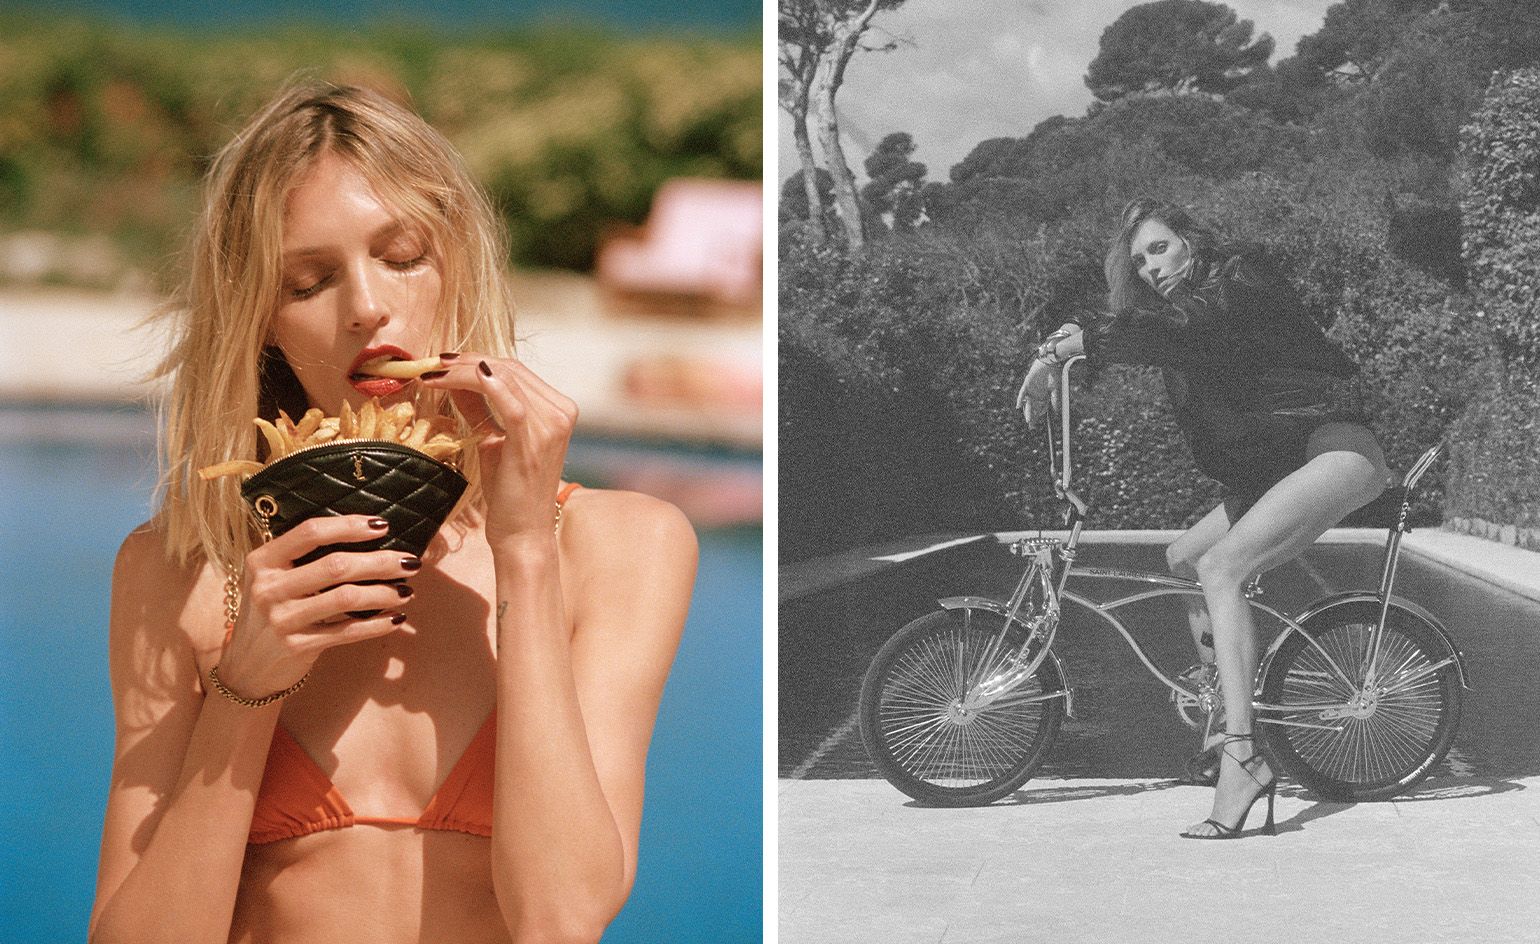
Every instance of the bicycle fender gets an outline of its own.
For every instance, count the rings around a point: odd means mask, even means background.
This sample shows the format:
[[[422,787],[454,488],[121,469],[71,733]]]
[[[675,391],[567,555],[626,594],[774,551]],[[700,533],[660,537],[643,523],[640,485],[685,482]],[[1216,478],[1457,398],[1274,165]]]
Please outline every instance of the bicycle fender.
[[[1463,655],[1456,645],[1451,635],[1439,619],[1417,603],[1393,594],[1390,599],[1390,606],[1423,623],[1441,639],[1453,657],[1462,689],[1470,690]],[[1364,602],[1379,604],[1382,600],[1376,592],[1349,590],[1330,595],[1313,602],[1304,610],[1293,617],[1294,622],[1301,624],[1307,620],[1336,607]],[[1278,633],[1261,661],[1257,678],[1258,689],[1274,654],[1293,629]]]
[[[994,599],[974,596],[940,598],[937,602],[940,607],[947,610],[972,609],[983,609],[999,615],[1003,617],[1007,615],[1007,604]],[[1073,689],[1063,662],[1050,647],[1047,652],[1047,658],[1052,660],[1064,684],[1064,699],[1065,713],[1067,717],[1078,720],[1074,707]],[[1015,622],[1021,625],[1027,625],[1017,617]]]

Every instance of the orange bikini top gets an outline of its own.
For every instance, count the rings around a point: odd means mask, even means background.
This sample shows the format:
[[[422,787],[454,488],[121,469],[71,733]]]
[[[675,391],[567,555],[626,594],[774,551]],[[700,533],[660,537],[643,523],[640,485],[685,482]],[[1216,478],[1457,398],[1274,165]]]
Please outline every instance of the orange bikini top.
[[[485,837],[491,837],[496,712],[491,713],[421,815],[417,819],[357,815],[324,772],[280,723],[276,726],[256,802],[248,843],[261,844],[317,832],[363,824],[409,825],[419,829],[459,831]],[[562,506],[578,485],[570,482],[557,496],[557,506]]]

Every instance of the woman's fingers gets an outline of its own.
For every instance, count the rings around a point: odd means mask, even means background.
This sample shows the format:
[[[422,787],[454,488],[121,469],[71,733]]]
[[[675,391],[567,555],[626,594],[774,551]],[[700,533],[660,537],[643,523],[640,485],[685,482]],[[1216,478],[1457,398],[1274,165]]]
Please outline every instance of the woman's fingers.
[[[289,568],[293,561],[324,545],[363,542],[379,538],[388,532],[388,523],[382,518],[372,518],[366,515],[318,516],[307,520],[252,551],[248,558],[253,570],[263,568]]]
[[[310,595],[341,584],[371,581],[391,581],[407,579],[422,567],[420,558],[400,551],[379,550],[366,552],[338,551],[293,569],[255,578],[252,590],[255,597],[270,594],[275,600]],[[258,587],[258,579],[270,583],[270,588]]]
[[[294,598],[274,606],[271,611],[275,622],[292,633],[302,634],[310,633],[345,614],[366,611],[398,610],[412,596],[412,589],[404,583],[386,583],[368,584],[346,583],[309,596]]]
[[[386,635],[402,628],[407,618],[405,613],[392,610],[384,610],[373,616],[362,619],[351,619],[317,628],[313,631],[293,634],[292,640],[297,647],[322,649]]]

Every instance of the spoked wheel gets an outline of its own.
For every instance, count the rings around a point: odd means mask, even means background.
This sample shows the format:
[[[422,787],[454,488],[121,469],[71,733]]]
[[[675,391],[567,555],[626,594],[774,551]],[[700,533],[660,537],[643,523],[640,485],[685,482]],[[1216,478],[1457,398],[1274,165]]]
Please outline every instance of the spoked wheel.
[[[900,791],[926,804],[942,806],[984,805],[1011,794],[1028,779],[1057,733],[1064,709],[1063,679],[1055,660],[1048,658],[1022,683],[991,699],[991,688],[999,683],[1028,636],[1025,627],[987,609],[964,609],[933,612],[905,626],[881,648],[864,678],[860,699],[860,728],[867,751],[880,773]]]
[[[1273,657],[1261,687],[1261,702],[1283,710],[1259,712],[1257,730],[1272,758],[1307,788],[1326,798],[1344,801],[1378,800],[1396,796],[1425,778],[1447,753],[1456,735],[1463,694],[1454,655],[1444,638],[1415,615],[1393,607],[1388,613],[1373,684],[1365,685],[1372,637],[1380,613],[1377,601],[1365,601],[1329,608],[1302,624],[1320,646],[1292,632]],[[1265,723],[1268,717],[1294,724]]]

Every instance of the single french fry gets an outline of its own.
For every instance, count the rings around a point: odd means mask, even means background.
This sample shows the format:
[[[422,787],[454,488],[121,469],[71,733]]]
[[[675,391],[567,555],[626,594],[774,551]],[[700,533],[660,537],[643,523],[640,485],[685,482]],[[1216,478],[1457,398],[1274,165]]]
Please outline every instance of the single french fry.
[[[437,356],[408,361],[392,360],[390,355],[384,355],[365,362],[359,366],[358,373],[379,377],[404,380],[415,379],[426,372],[443,368],[442,362]]]
[[[345,400],[339,416],[338,438],[354,438],[357,434],[357,418],[353,411],[349,402]]]
[[[442,460],[450,457],[460,451],[457,443],[451,442],[428,442],[418,450],[431,458]]]
[[[426,419],[417,419],[412,423],[403,440],[403,444],[413,448],[419,449],[426,443],[430,428],[430,422]]]
[[[290,451],[278,429],[271,423],[261,418],[255,418],[254,422],[260,430],[268,445],[270,454],[269,461],[275,461],[285,456]]]
[[[378,419],[378,406],[376,400],[370,399],[360,409],[358,415],[358,427],[357,436],[362,439],[375,438]]]
[[[206,481],[230,475],[248,476],[262,470],[264,464],[251,460],[230,460],[225,462],[207,466],[196,471],[199,477]]]
[[[294,432],[296,441],[300,443],[306,443],[319,428],[324,418],[324,412],[318,408],[310,408],[299,421]]]

